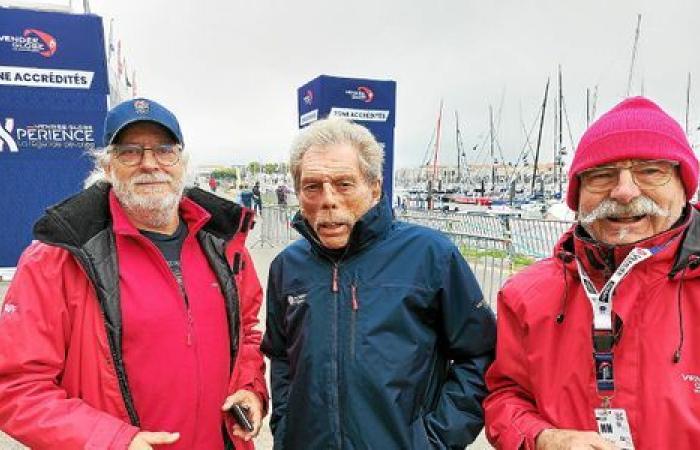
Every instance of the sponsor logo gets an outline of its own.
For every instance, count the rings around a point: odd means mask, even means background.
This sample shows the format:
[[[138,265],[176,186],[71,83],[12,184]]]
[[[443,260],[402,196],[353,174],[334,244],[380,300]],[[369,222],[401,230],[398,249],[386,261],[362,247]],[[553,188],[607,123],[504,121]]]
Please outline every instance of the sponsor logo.
[[[339,117],[355,121],[378,122],[385,122],[388,120],[390,111],[386,110],[366,110],[347,108],[332,108],[330,114],[333,117]]]
[[[12,136],[12,133],[14,129],[14,118],[6,118],[4,124],[5,125],[0,124],[0,152],[4,151],[5,146],[7,146],[10,152],[18,152],[18,148],[17,144]]]
[[[314,95],[312,90],[308,89],[303,97],[303,101],[305,104],[310,105],[312,104],[314,99]]]
[[[2,314],[5,315],[7,315],[15,313],[17,310],[17,306],[13,304],[5,304],[2,310]]]
[[[6,118],[4,125],[0,127],[0,152],[4,151],[6,144],[10,152],[18,152],[20,147],[30,149],[81,149],[88,150],[95,147],[93,125],[85,124],[43,123],[26,125],[21,127],[15,126],[14,118]]]
[[[37,53],[44,57],[48,58],[54,55],[58,47],[57,40],[50,34],[38,29],[29,28],[24,30],[21,36],[13,35],[0,35],[0,43],[9,44],[13,51]]]
[[[295,295],[289,295],[287,298],[289,306],[290,305],[297,305],[306,302],[307,294],[300,294],[300,295],[293,296]]]
[[[136,113],[144,115],[149,113],[150,109],[150,105],[148,101],[143,99],[138,99],[133,102],[133,104],[134,108],[136,112]]]
[[[374,92],[369,88],[364,86],[360,86],[354,90],[346,90],[345,93],[350,96],[352,100],[358,100],[363,102],[368,103],[372,102],[374,97]]]
[[[700,376],[693,374],[681,374],[681,377],[684,382],[689,383],[690,383],[693,389],[695,394],[700,394]]]
[[[308,124],[317,120],[318,118],[318,109],[317,109],[310,111],[300,116],[300,126],[302,127]]]

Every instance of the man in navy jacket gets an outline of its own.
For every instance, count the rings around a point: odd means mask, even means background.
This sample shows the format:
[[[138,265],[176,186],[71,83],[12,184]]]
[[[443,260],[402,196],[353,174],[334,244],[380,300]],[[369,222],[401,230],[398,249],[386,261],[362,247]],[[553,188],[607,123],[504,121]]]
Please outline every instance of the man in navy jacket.
[[[291,168],[300,209],[293,224],[304,238],[292,244],[273,261],[270,269],[267,304],[267,331],[261,348],[271,358],[273,406],[271,424],[277,449],[398,449],[463,448],[475,439],[483,425],[482,401],[486,394],[484,372],[492,360],[495,341],[495,320],[473,275],[457,248],[439,232],[394,220],[389,201],[381,196],[383,150],[367,129],[342,119],[322,119],[302,131],[292,147]]]

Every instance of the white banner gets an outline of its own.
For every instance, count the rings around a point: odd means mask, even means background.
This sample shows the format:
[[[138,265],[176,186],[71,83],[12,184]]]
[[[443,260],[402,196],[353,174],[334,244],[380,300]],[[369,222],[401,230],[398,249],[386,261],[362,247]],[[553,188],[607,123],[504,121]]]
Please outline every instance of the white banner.
[[[53,69],[45,69],[29,67],[0,66],[0,85],[35,87],[62,88],[85,89],[90,89],[94,74],[94,72],[88,71]]]
[[[339,117],[356,121],[379,122],[386,122],[389,117],[389,110],[368,110],[348,108],[337,108],[335,107],[331,109],[330,116],[333,117]]]

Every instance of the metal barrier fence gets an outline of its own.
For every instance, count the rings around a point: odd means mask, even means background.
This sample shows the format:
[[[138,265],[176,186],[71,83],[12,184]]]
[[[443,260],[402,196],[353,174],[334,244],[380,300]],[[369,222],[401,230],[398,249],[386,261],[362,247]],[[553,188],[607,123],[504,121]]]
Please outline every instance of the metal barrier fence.
[[[485,213],[476,213],[462,214],[437,211],[409,211],[399,214],[399,218],[406,221],[419,224],[440,230],[454,240],[458,245],[466,241],[476,248],[496,248],[505,250],[511,255],[522,255],[538,259],[546,257],[550,255],[554,246],[562,234],[571,226],[572,222],[565,221],[522,218],[505,215],[495,216]]]
[[[446,234],[458,247],[469,263],[486,299],[495,311],[497,292],[505,281],[522,267],[515,264],[523,256],[533,259],[539,259],[549,256],[559,238],[573,223],[565,221],[519,218],[506,215],[495,216],[484,213],[456,214],[439,211],[409,211],[397,215],[399,219],[437,229]]]
[[[538,259],[550,256],[556,243],[562,235],[571,227],[572,223],[567,221],[515,218],[509,218],[509,230],[512,248],[512,253],[530,256]]]
[[[273,247],[285,245],[300,237],[296,230],[291,225],[292,220],[298,208],[296,207],[275,205],[273,206],[264,206],[259,214],[256,218],[255,228],[253,234],[257,239],[251,244],[251,248],[258,246],[262,248],[266,246]]]
[[[438,211],[409,211],[396,215],[399,219],[439,230],[446,234],[462,251],[483,291],[485,299],[494,307],[498,290],[505,280],[519,269],[514,262],[521,256],[537,259],[549,256],[559,237],[571,226],[571,222],[550,220],[516,218],[511,216],[495,216],[484,213],[457,214]],[[301,236],[291,227],[291,221],[298,207],[265,206],[257,219],[253,236],[257,238],[250,247],[271,247],[284,246]]]

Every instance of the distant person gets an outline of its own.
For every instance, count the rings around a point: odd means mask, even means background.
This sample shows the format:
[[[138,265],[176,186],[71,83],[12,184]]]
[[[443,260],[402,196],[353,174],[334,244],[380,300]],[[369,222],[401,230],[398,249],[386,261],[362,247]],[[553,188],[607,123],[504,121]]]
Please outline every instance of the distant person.
[[[82,192],[49,209],[33,228],[37,240],[23,253],[0,315],[0,429],[33,449],[75,449],[146,450],[154,448],[223,450],[231,448],[251,450],[267,404],[263,357],[259,350],[260,334],[255,328],[262,290],[243,242],[253,213],[200,189],[184,190],[188,158],[177,118],[155,101],[141,98],[120,103],[105,118],[104,147],[95,153],[96,182]],[[235,404],[247,409],[254,431],[244,431],[227,411]]]
[[[215,177],[213,176],[212,175],[209,179],[209,185],[211,192],[216,192],[218,185],[218,183]]]
[[[260,183],[255,181],[252,191],[252,197],[254,210],[257,214],[261,214],[262,208],[262,197],[260,187]]]
[[[462,449],[476,438],[483,425],[481,402],[486,394],[483,375],[492,358],[495,341],[495,320],[470,269],[456,247],[442,233],[394,220],[389,199],[381,197],[383,150],[366,128],[341,119],[324,119],[303,129],[293,144],[290,164],[300,208],[293,225],[304,238],[290,245],[271,263],[267,296],[267,327],[262,349],[271,359],[271,382],[273,398],[271,425],[277,449]]]
[[[569,173],[567,204],[578,213],[578,222],[561,237],[551,257],[530,266],[507,281],[499,294],[497,356],[486,377],[490,393],[485,402],[487,438],[498,449],[616,449],[620,448],[689,450],[699,448],[700,432],[700,245],[700,211],[689,203],[698,186],[698,161],[680,125],[650,100],[635,96],[620,103],[590,126],[579,142]]]
[[[241,203],[247,208],[252,209],[253,201],[253,194],[251,190],[249,189],[247,185],[243,185],[241,188],[240,193]]]
[[[287,188],[284,184],[280,184],[277,188],[275,192],[276,194],[278,205],[283,206],[287,206]]]

